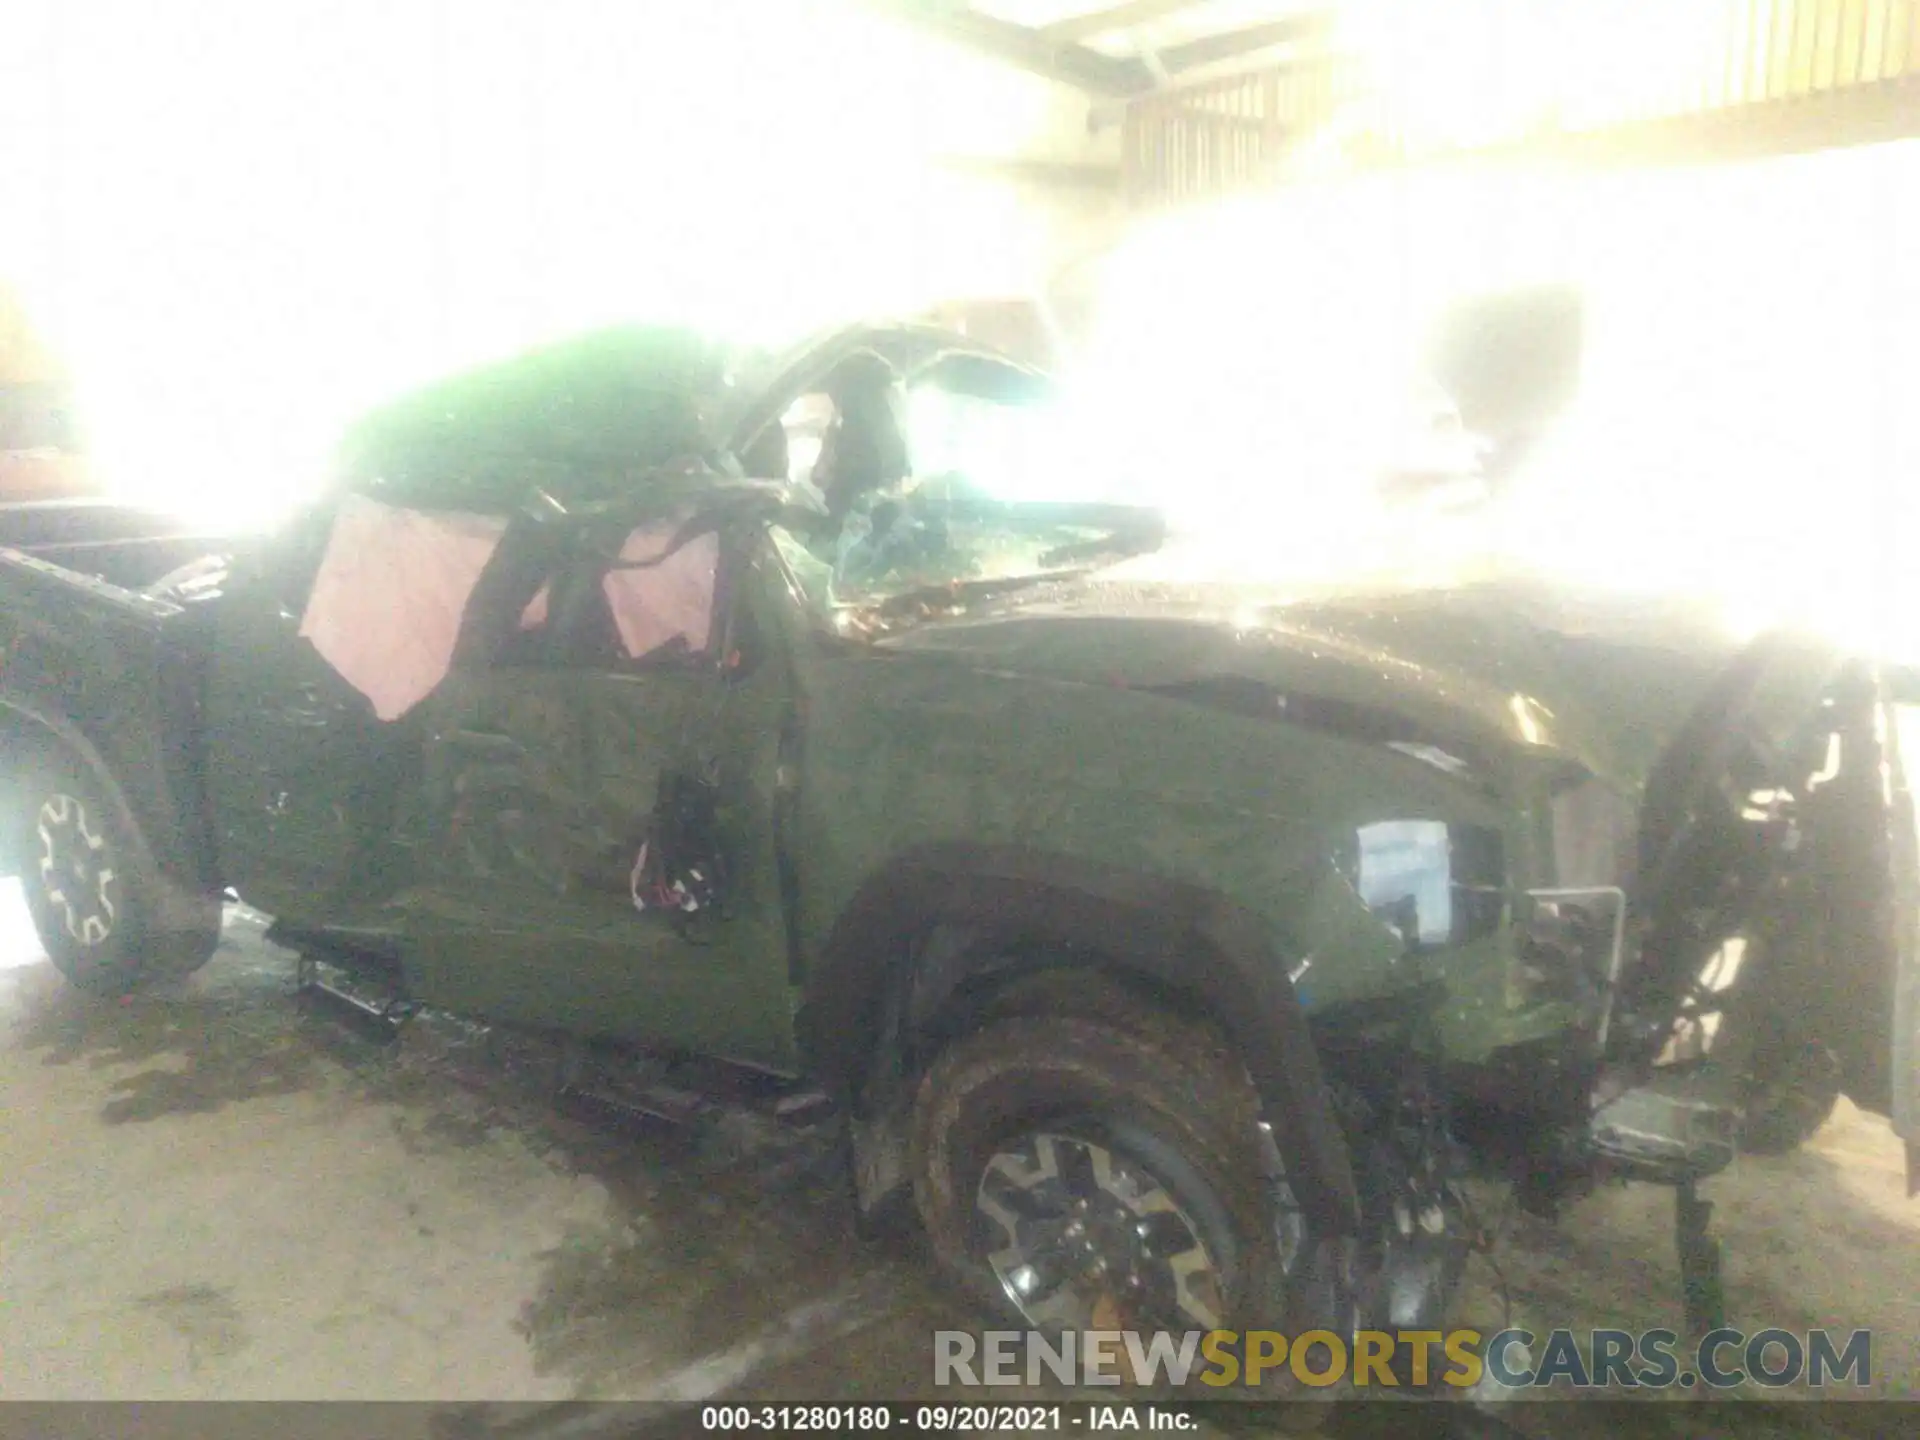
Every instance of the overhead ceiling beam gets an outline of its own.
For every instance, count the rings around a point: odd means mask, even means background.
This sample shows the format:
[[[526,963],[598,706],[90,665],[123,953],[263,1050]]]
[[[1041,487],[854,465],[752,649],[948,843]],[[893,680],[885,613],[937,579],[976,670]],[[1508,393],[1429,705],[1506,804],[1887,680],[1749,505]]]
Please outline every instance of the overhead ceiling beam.
[[[1150,23],[1159,19],[1208,4],[1212,0],[1130,0],[1130,3],[1114,4],[1087,14],[1075,15],[1039,28],[1037,33],[1050,43],[1073,43]]]
[[[1277,60],[1263,56],[1254,57],[1203,70],[1191,70],[1167,81],[1149,92],[1129,96],[1097,99],[1089,108],[1089,127],[1096,132],[1121,122],[1130,106],[1137,102],[1178,101],[1182,95],[1220,85],[1236,78],[1269,75],[1286,77],[1323,63],[1316,56]]]
[[[875,7],[1025,71],[1098,96],[1119,97],[1138,94],[1152,87],[1151,75],[1140,61],[1106,56],[1080,45],[1049,40],[1040,31],[979,12],[952,0],[869,0]]]
[[[1331,16],[1314,13],[1206,36],[1161,49],[1158,58],[1171,75],[1270,49],[1324,38],[1331,31]]]
[[[1145,95],[1194,70],[1286,45],[1311,41],[1329,33],[1332,18],[1322,11],[1198,38],[1158,50],[1151,65],[1138,57],[1107,56],[1082,44],[1052,38],[1058,31],[1034,29],[979,12],[961,0],[867,0],[871,6],[1010,65],[1101,98],[1126,99]],[[1181,9],[1207,0],[1182,0]],[[1106,15],[1128,7],[1113,7]]]

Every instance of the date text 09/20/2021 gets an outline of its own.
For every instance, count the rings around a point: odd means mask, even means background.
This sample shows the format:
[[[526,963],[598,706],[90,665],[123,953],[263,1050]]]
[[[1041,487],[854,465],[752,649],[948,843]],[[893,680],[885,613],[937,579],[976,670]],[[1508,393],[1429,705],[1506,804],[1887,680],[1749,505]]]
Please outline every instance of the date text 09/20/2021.
[[[702,1407],[701,1429],[711,1433],[826,1434],[899,1432],[937,1434],[1008,1433],[1070,1433],[1076,1431],[1150,1431],[1170,1434],[1197,1431],[1201,1422],[1183,1409],[1143,1404],[1010,1405],[978,1404],[938,1405],[896,1403],[853,1405],[723,1405]]]

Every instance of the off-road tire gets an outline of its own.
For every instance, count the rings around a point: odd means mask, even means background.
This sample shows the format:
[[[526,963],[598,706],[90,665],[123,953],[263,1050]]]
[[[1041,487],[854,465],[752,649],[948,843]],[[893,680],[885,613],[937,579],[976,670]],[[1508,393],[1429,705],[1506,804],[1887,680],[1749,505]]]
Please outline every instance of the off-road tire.
[[[132,835],[119,807],[81,761],[60,747],[50,746],[24,758],[16,790],[20,878],[30,914],[50,961],[72,985],[93,995],[120,996],[145,983],[181,978],[204,966],[219,944],[222,908],[218,895],[172,895],[145,847]],[[78,857],[83,868],[78,872],[63,863]]]
[[[974,1199],[983,1169],[1002,1142],[1051,1124],[1098,1130],[1104,1143],[1150,1171],[1194,1222],[1224,1279],[1228,1329],[1261,1323],[1253,1296],[1268,1293],[1280,1260],[1256,1135],[1258,1100],[1245,1070],[1205,1028],[1178,1018],[1136,1010],[1095,1019],[1072,1015],[1006,1017],[950,1045],[930,1066],[916,1097],[911,1139],[915,1200],[935,1258],[946,1279],[987,1311],[1023,1325],[983,1252]]]

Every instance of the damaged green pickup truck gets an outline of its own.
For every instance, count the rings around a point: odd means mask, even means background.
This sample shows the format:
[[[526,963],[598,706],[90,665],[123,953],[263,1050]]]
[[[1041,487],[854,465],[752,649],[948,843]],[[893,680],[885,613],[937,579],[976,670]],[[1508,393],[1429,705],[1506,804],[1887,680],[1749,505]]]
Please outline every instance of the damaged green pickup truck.
[[[1035,494],[1019,426],[1047,403],[1047,380],[954,334],[873,325],[746,366],[683,337],[604,335],[455,380],[369,419],[349,437],[339,485],[276,532],[134,592],[13,552],[0,557],[0,706],[12,787],[10,847],[50,957],[76,985],[103,994],[192,971],[212,954],[229,892],[276,917],[278,939],[409,1002],[599,1043],[700,1055],[808,1080],[839,1102],[863,1213],[912,1200],[942,1267],[983,1302],[1044,1327],[1432,1326],[1477,1235],[1458,1177],[1492,1167],[1540,1211],[1608,1176],[1687,1186],[1730,1160],[1768,1057],[1817,1045],[1850,1095],[1913,1135],[1912,827],[1884,676],[1820,645],[1778,635],[1738,645],[1674,612],[1514,581],[1307,596],[1166,577],[1153,568],[1179,543],[1153,509]]]

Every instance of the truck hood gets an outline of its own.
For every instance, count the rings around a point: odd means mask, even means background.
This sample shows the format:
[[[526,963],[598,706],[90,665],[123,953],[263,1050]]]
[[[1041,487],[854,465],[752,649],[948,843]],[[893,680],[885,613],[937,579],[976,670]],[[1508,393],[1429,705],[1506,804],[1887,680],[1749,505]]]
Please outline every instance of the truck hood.
[[[978,667],[1079,682],[1193,693],[1264,687],[1280,696],[1318,699],[1351,708],[1349,713],[1391,716],[1434,736],[1564,757],[1623,788],[1638,789],[1705,691],[1739,651],[1743,639],[1702,602],[1581,592],[1541,581],[1498,581],[1460,587],[1300,596],[1236,585],[1139,583],[1089,579],[1056,583],[970,607],[877,642],[882,653],[951,657]]]

